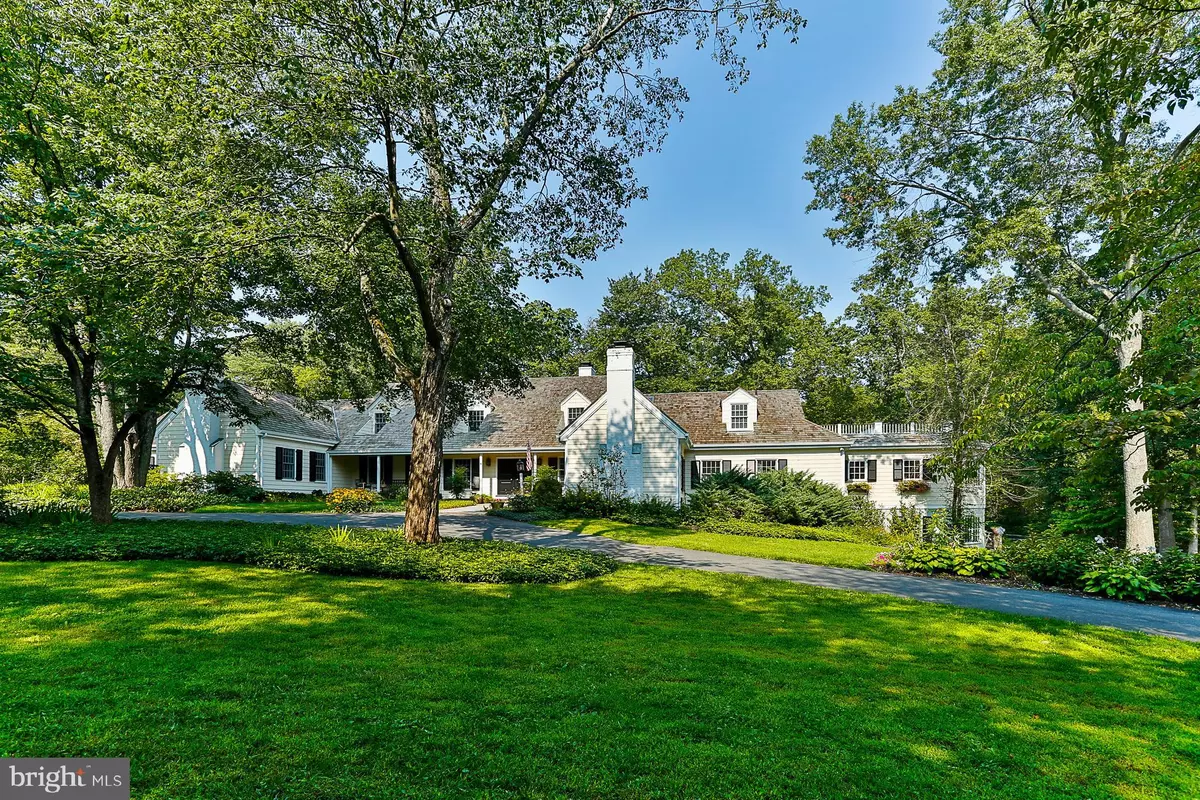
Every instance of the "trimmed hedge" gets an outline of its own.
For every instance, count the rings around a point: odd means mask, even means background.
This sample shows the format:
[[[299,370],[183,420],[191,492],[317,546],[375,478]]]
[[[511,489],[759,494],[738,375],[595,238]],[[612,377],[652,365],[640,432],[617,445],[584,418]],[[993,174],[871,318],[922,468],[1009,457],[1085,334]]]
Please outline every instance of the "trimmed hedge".
[[[0,561],[111,561],[153,559],[233,562],[289,571],[472,583],[558,583],[599,576],[614,571],[618,562],[605,555],[577,550],[533,547],[509,542],[449,541],[433,546],[407,543],[400,531],[261,524],[245,522],[213,522],[122,520],[103,527],[81,521],[0,529]]]
[[[699,530],[712,533],[754,537],[822,541],[851,542],[864,542],[864,532],[851,528],[821,528],[792,525],[767,521],[757,522],[735,519],[727,520],[705,519],[693,526]]]

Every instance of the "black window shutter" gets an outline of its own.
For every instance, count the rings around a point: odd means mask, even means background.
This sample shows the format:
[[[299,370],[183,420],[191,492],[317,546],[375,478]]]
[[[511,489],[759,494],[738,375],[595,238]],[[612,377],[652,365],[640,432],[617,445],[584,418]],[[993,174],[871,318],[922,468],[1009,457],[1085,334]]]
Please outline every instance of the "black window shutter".
[[[323,459],[324,454],[316,451],[310,451],[309,458],[310,462],[309,467],[309,471],[310,481],[314,482],[318,482],[318,458]]]
[[[788,461],[785,459],[777,459],[777,469],[781,471],[787,471],[788,467]]]
[[[284,459],[283,454],[284,448],[280,447],[275,447],[275,480],[283,480],[283,475]]]
[[[877,478],[877,462],[874,458],[867,461],[867,482],[876,482]]]
[[[844,481],[848,483],[850,479],[849,472],[849,463],[850,459],[848,455],[844,459]]]
[[[932,480],[931,471],[928,466],[927,462],[923,460],[922,463],[922,478],[927,481]]]
[[[756,459],[749,459],[746,463],[746,474],[756,474]]]
[[[723,460],[721,463],[721,472],[730,472],[732,469],[732,460]]]
[[[295,451],[295,470],[294,479],[300,482],[303,478],[303,452],[300,448]]]
[[[700,466],[698,461],[694,460],[691,463],[691,481],[690,488],[695,489],[699,484],[701,480],[700,475]]]
[[[899,458],[893,458],[893,480],[898,481],[903,480],[903,460]]]

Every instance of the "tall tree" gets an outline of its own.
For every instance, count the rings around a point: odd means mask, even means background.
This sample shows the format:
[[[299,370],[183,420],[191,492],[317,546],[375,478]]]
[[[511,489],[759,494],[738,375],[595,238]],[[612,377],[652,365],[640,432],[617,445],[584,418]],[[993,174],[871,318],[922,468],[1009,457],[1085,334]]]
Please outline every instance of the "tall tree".
[[[939,272],[958,276],[1011,270],[1023,288],[1052,297],[1061,311],[1077,320],[1081,335],[1094,334],[1110,341],[1113,360],[1126,379],[1122,386],[1126,419],[1135,420],[1144,406],[1131,367],[1141,352],[1147,287],[1167,265],[1142,258],[1149,243],[1115,233],[1130,213],[1130,199],[1171,153],[1162,127],[1149,121],[1155,109],[1157,70],[1094,49],[1051,59],[1034,3],[1015,4],[1001,0],[953,0],[943,16],[945,28],[933,41],[944,60],[927,89],[901,89],[890,104],[871,110],[857,104],[836,118],[829,134],[809,142],[810,177],[818,193],[811,207],[834,209],[837,223],[826,232],[835,241],[880,252],[874,268],[880,272],[925,264]],[[1153,516],[1140,502],[1149,465],[1145,428],[1129,426],[1122,440],[1127,547],[1142,551],[1154,548]],[[1089,61],[1095,73],[1121,77],[1122,92],[1108,96],[1109,83],[1079,80],[1078,62]],[[1177,25],[1153,29],[1158,48],[1174,51],[1185,39]],[[1108,107],[1103,117],[1088,109]]]
[[[215,387],[223,349],[244,305],[234,292],[247,266],[233,257],[232,244],[216,250],[230,215],[214,217],[212,199],[242,190],[214,178],[211,166],[232,159],[240,133],[208,125],[204,111],[217,95],[190,79],[166,86],[139,44],[153,26],[139,28],[124,11],[91,3],[41,4],[12,0],[0,4],[0,293],[0,402],[9,410],[34,410],[59,422],[79,437],[94,520],[110,521],[113,474],[124,459],[131,481],[144,474],[156,414],[182,389]],[[131,435],[140,447],[126,448]]]
[[[352,263],[363,265],[358,284],[361,312],[393,376],[412,397],[415,409],[406,535],[417,542],[439,540],[436,493],[442,431],[455,372],[507,375],[512,369],[503,352],[483,352],[476,362],[460,351],[473,347],[474,331],[462,328],[455,308],[464,275],[499,263],[538,276],[575,272],[579,263],[617,241],[625,208],[642,194],[631,164],[642,153],[658,148],[687,95],[680,81],[660,71],[671,46],[689,38],[709,48],[735,87],[748,76],[736,39],[745,31],[761,46],[775,27],[795,36],[804,20],[774,0],[722,0],[710,5],[690,1],[660,6],[629,0],[584,4],[555,2],[442,3],[273,0],[242,5],[195,0],[192,17],[200,24],[238,14],[238,30],[259,32],[228,43],[245,57],[213,56],[258,65],[245,88],[298,120],[339,120],[359,143],[379,143],[378,166],[364,157],[323,165],[351,185],[353,202],[341,203],[339,214],[355,208],[358,217],[342,216],[341,243]],[[419,348],[406,348],[407,319],[418,319],[422,336]],[[400,308],[393,293],[407,282],[405,320],[387,316]],[[385,262],[376,242],[379,236],[391,247]],[[505,280],[483,280],[480,286],[503,287]]]
[[[597,359],[613,339],[632,341],[650,391],[667,391],[797,387],[822,396],[828,388],[825,382],[833,372],[828,366],[843,352],[829,346],[833,335],[820,310],[830,299],[826,289],[798,283],[790,268],[769,255],[750,249],[734,264],[725,252],[684,250],[658,267],[610,281],[609,292],[596,319],[590,325],[585,339]]]

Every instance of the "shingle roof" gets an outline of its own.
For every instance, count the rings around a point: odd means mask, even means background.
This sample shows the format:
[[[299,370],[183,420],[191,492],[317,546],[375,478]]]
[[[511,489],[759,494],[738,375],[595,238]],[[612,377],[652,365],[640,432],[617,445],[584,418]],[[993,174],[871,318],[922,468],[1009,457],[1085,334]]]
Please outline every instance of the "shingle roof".
[[[226,393],[229,401],[248,414],[256,426],[264,432],[320,441],[336,442],[338,437],[331,419],[322,419],[319,412],[302,409],[303,402],[291,395],[254,389],[237,384],[231,384]]]
[[[493,409],[475,432],[460,423],[444,437],[444,452],[522,449],[529,445],[536,449],[561,449],[558,435],[564,427],[561,403],[576,390],[593,402],[607,391],[605,375],[531,378],[531,387],[517,394],[500,394],[489,399]],[[688,433],[693,446],[741,444],[849,444],[852,440],[805,419],[801,394],[794,390],[761,390],[752,393],[758,400],[758,419],[752,432],[730,433],[722,421],[721,402],[730,392],[687,392],[646,395],[649,400]],[[268,432],[338,442],[334,451],[353,454],[411,453],[413,406],[401,401],[389,401],[389,418],[382,431],[374,434],[372,410],[375,399],[362,401],[343,400],[332,403],[332,418],[324,421],[304,412],[298,399],[278,393],[265,393],[238,387],[257,404],[260,428]]]
[[[760,390],[749,392],[757,399],[758,418],[752,431],[737,433],[728,431],[722,419],[721,403],[732,392],[685,392],[648,395],[649,399],[688,433],[692,446],[742,444],[823,443],[848,444],[850,440],[807,420],[804,415],[802,395],[797,390]]]
[[[443,449],[448,452],[495,449],[524,448],[529,444],[535,449],[560,449],[562,445],[558,440],[558,433],[565,427],[560,406],[573,392],[578,391],[593,403],[606,391],[606,376],[568,376],[530,379],[532,386],[517,395],[497,395],[490,399],[493,409],[482,422],[478,431],[467,430],[465,426],[459,426],[445,438]]]

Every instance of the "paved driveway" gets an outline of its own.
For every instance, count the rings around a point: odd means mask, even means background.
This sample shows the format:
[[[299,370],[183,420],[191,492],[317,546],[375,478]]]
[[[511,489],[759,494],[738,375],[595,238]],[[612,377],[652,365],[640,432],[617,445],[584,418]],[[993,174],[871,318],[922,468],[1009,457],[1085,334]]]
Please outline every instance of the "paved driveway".
[[[1200,613],[1049,592],[982,585],[942,579],[916,577],[657,546],[631,544],[604,537],[546,528],[482,514],[481,507],[442,510],[442,534],[449,537],[496,539],[542,546],[570,547],[609,554],[620,561],[737,574],[783,580],[817,586],[899,596],[922,601],[1112,627],[1200,643]],[[125,513],[120,516],[160,519],[229,520],[370,527],[396,527],[403,523],[403,514],[363,514],[359,515],[239,513],[170,514]]]

